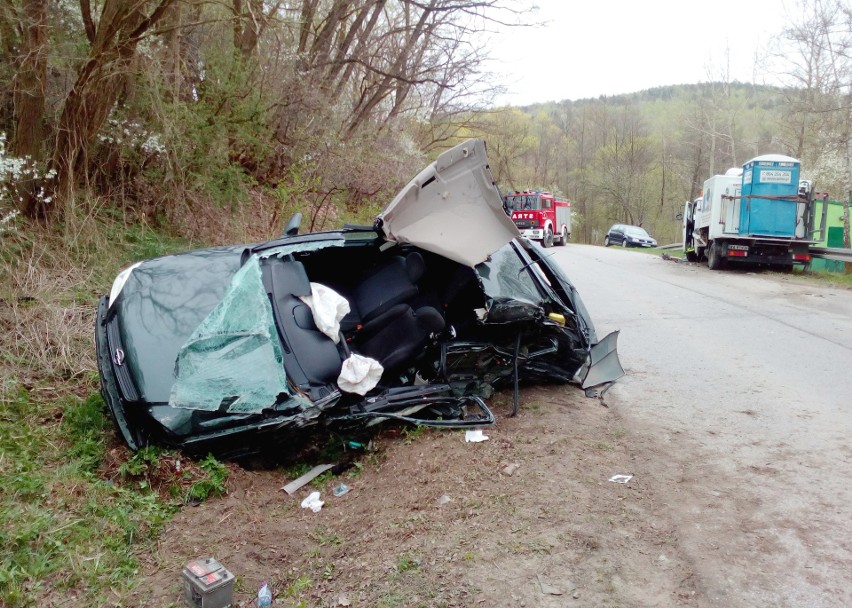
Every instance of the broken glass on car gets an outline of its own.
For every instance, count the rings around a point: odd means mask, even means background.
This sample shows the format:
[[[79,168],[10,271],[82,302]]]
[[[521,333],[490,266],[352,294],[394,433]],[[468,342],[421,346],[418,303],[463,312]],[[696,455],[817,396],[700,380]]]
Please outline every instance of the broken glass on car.
[[[222,300],[192,334],[179,352],[176,364],[176,378],[169,401],[170,405],[180,408],[248,413],[259,412],[274,405],[280,393],[287,393],[287,382],[279,340],[270,303],[263,285],[258,257],[253,255],[234,277]]]

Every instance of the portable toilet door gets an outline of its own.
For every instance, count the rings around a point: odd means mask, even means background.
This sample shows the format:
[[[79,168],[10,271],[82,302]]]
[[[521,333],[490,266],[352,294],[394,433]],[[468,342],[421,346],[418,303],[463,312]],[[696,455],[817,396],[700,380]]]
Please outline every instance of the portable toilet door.
[[[740,211],[740,234],[792,238],[796,237],[798,195],[800,164],[798,160],[787,156],[772,154],[757,157],[743,165]]]

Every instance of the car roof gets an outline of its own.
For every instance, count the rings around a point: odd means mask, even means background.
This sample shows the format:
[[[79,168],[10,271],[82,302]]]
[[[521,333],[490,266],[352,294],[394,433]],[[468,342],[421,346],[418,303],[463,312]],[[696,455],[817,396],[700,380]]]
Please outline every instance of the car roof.
[[[484,140],[471,139],[446,151],[408,183],[378,217],[377,222],[386,239],[399,243],[409,243],[467,266],[474,267],[520,234],[514,223],[504,210],[502,198],[497,188],[488,163]]]

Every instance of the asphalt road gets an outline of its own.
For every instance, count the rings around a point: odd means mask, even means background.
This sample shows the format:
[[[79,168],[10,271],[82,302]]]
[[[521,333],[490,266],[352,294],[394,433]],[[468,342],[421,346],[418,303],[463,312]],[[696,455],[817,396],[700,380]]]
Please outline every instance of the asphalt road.
[[[852,305],[852,291],[814,284],[789,275],[738,270],[711,272],[704,266],[671,262],[636,251],[571,244],[550,250],[578,288],[601,335],[619,328],[619,352],[627,374],[607,395],[608,404],[626,421],[636,442],[635,473],[661,493],[679,532],[672,542],[691,561],[704,604],[723,606],[852,606]]]

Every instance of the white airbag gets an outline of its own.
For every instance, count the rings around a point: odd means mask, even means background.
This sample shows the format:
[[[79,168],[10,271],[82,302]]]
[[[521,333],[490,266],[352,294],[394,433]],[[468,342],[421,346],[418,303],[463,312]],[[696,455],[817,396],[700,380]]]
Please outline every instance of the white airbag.
[[[383,368],[378,361],[354,353],[343,362],[341,372],[337,382],[339,387],[343,392],[355,393],[363,396],[377,385],[383,372]]]
[[[330,288],[319,283],[311,282],[311,296],[300,296],[300,298],[312,311],[314,322],[319,330],[333,340],[335,344],[339,343],[340,323],[344,316],[350,312],[350,307],[347,300]]]

